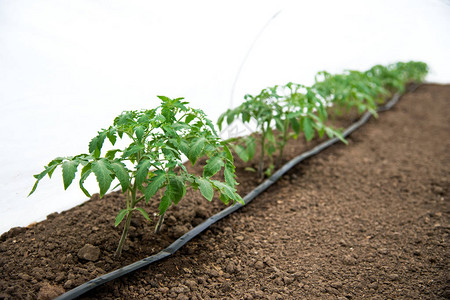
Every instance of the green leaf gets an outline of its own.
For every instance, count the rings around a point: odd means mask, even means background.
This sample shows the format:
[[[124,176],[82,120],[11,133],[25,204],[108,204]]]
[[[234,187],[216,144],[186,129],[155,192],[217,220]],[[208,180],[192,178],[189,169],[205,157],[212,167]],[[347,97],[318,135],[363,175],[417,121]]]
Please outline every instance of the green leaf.
[[[122,209],[118,214],[115,219],[115,227],[117,227],[122,221],[128,212],[128,210],[126,209]]]
[[[237,194],[235,189],[226,184],[216,180],[212,180],[213,185],[223,194],[224,194],[229,198],[233,200],[241,203],[244,204],[243,199]]]
[[[99,183],[100,193],[100,197],[102,197],[108,190],[111,184],[112,180],[112,174],[110,170],[108,169],[111,167],[109,163],[106,159],[99,159],[101,160],[93,161],[92,164],[92,170],[94,173],[97,179],[98,185]]]
[[[109,131],[108,129],[107,137],[112,145],[114,145],[117,139],[115,133],[116,135],[116,128],[114,127],[110,127]]]
[[[90,193],[86,190],[84,186],[84,182],[87,178],[92,172],[92,168],[91,170],[92,164],[90,163],[88,164],[82,168],[80,181],[79,182],[79,186],[80,188],[87,197],[91,198],[91,197]]]
[[[48,166],[44,167],[46,169],[39,174],[34,175],[35,178],[37,179],[32,189],[28,195],[29,196],[35,191],[37,187],[40,180],[45,177],[45,175],[49,174],[54,171],[54,170],[57,166],[57,164],[56,164],[49,167]]]
[[[170,102],[171,100],[169,97],[163,96],[158,95],[157,97],[164,102]]]
[[[145,219],[150,221],[151,220],[149,216],[146,211],[142,208],[135,208],[135,210],[137,210],[143,215]]]
[[[228,146],[226,145],[228,144],[223,144],[223,149],[225,152],[226,157],[229,161],[233,162],[233,156]]]
[[[48,164],[48,167],[55,165],[59,165],[63,162],[64,158],[65,157],[58,157],[54,159]]]
[[[190,114],[186,116],[185,121],[186,124],[188,124],[197,116],[194,114]]]
[[[211,130],[215,136],[219,136],[218,135],[215,129],[214,125],[209,119],[205,118],[205,122],[206,124]]]
[[[111,163],[111,167],[113,170],[120,183],[123,192],[125,192],[128,188],[130,183],[129,172],[124,164],[118,161],[115,161]]]
[[[254,157],[256,149],[255,150],[256,146],[255,139],[252,137],[247,137],[245,140],[245,141],[247,148],[248,159],[250,160]]]
[[[236,185],[235,174],[234,175],[235,168],[233,164],[228,163],[225,165],[224,174],[225,180],[228,185],[232,186],[232,187]]]
[[[107,135],[107,131],[101,131],[103,132],[99,132],[98,136],[94,137],[89,144],[89,152],[94,155],[94,157],[98,158],[100,155],[103,144],[105,139]]]
[[[204,168],[203,172],[203,176],[208,178],[216,174],[221,169],[224,164],[222,157],[219,156],[215,156],[206,161],[208,162],[207,163]]]
[[[166,194],[170,199],[170,200],[176,204],[180,201],[185,194],[186,193],[186,189],[184,181],[179,177],[177,176],[170,176],[168,185],[167,186],[165,195]]]
[[[266,133],[266,137],[269,142],[273,144],[275,143],[275,137],[274,137],[272,129],[269,127]]]
[[[234,201],[234,200],[225,195],[226,194],[220,193],[219,198],[225,205],[228,205],[231,199],[232,200]]]
[[[159,189],[166,183],[166,178],[167,180],[166,173],[163,171],[157,171],[159,172],[155,172],[156,176],[151,177],[145,191],[145,198],[147,203],[150,198],[154,196]]]
[[[141,187],[143,183],[146,179],[147,178],[149,169],[151,165],[151,161],[148,159],[141,161],[137,167],[137,170],[135,176],[135,182],[138,187]]]
[[[222,124],[224,120],[224,119],[226,116],[228,111],[223,113],[219,116],[219,117],[217,121],[217,123],[220,131],[221,129],[222,131]]]
[[[123,158],[127,158],[145,149],[145,146],[142,144],[133,144],[126,148],[122,156]]]
[[[115,156],[116,153],[122,150],[116,149],[112,149],[114,150],[110,150],[106,152],[105,158],[109,160],[114,160]]]
[[[201,154],[204,147],[207,141],[204,137],[201,137],[197,139],[190,145],[190,149],[187,156],[188,156],[188,158],[192,164],[196,164],[195,163]]]
[[[164,214],[165,212],[169,207],[171,203],[171,202],[170,198],[166,195],[164,195],[161,199],[159,206],[159,214],[160,216]]]
[[[64,186],[65,191],[70,185],[75,177],[75,176],[77,169],[78,163],[73,161],[64,161],[62,164],[62,171]]]
[[[279,117],[275,117],[277,118],[274,118],[276,124],[276,128],[280,131],[284,131],[284,123]]]
[[[186,141],[187,140],[181,140],[179,143],[179,147],[181,152],[185,155],[188,156],[190,150],[189,145]]]
[[[200,178],[196,178],[195,181],[198,185],[201,193],[208,201],[212,201],[214,193],[214,191],[212,185],[209,180],[202,178],[198,177]]]
[[[230,124],[234,121],[236,115],[235,115],[234,111],[230,111],[227,116],[227,123]]]
[[[143,139],[142,138],[144,134],[144,128],[142,126],[138,126],[137,128],[136,126],[135,132],[136,136],[139,141]]]
[[[248,162],[249,160],[249,158],[247,150],[241,145],[232,145],[233,148],[236,153],[244,162]]]
[[[314,131],[313,126],[312,122],[313,123],[311,119],[307,117],[306,117],[302,119],[303,130],[305,134],[306,140],[309,141],[314,137]]]
[[[296,118],[291,118],[290,121],[292,128],[297,135],[299,134],[300,130],[300,124]]]

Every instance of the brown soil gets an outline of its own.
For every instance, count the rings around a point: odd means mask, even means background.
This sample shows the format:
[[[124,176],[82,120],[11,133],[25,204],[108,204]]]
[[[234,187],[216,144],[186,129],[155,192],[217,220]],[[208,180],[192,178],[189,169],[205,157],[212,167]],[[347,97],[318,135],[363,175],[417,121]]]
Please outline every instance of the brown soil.
[[[403,97],[393,110],[380,115],[378,120],[373,119],[349,138],[349,145],[336,145],[315,157],[298,165],[267,191],[237,213],[219,222],[168,259],[108,284],[89,293],[84,299],[157,299],[161,298],[196,299],[423,299],[450,298],[449,242],[450,142],[450,86],[424,85],[414,92]],[[152,225],[136,214],[121,259],[113,258],[121,230],[114,227],[114,217],[125,203],[122,195],[116,191],[100,199],[96,196],[84,204],[62,213],[49,215],[46,221],[24,228],[14,228],[0,237],[0,299],[50,299],[93,278],[153,254],[166,247],[175,239],[223,207],[217,199],[211,204],[201,198],[199,192],[190,191],[177,207],[170,208],[161,235],[154,235]],[[243,171],[244,165],[238,162],[239,190],[242,196],[257,184],[254,174]],[[319,141],[306,145],[300,140],[292,142],[286,151],[286,161]],[[150,213],[155,213],[157,202],[145,208]]]

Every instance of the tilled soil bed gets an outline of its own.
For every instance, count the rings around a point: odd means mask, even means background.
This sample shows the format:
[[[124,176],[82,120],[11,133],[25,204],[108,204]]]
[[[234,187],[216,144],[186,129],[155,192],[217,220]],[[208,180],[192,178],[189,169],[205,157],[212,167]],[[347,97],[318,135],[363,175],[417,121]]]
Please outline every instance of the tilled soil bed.
[[[393,110],[381,114],[349,137],[349,146],[339,144],[298,165],[267,191],[241,210],[216,224],[166,260],[109,283],[85,295],[84,299],[393,299],[450,299],[449,241],[450,139],[450,86],[428,84],[420,87],[413,93],[404,96]],[[114,218],[126,200],[116,191],[100,199],[96,196],[82,205],[60,214],[52,214],[43,222],[24,228],[14,228],[1,236],[0,253],[0,299],[50,299],[93,278],[158,252],[193,227],[224,207],[216,198],[209,204],[198,192],[190,191],[178,206],[170,208],[161,235],[154,235],[152,225],[136,213],[121,259],[113,257],[121,231],[114,227]],[[239,191],[243,196],[258,184],[253,173],[244,171],[245,166],[237,160]],[[300,139],[291,143],[286,151],[287,160],[314,146],[319,140],[306,144]],[[157,198],[146,210],[150,213],[156,212]],[[199,170],[203,161],[193,169]]]

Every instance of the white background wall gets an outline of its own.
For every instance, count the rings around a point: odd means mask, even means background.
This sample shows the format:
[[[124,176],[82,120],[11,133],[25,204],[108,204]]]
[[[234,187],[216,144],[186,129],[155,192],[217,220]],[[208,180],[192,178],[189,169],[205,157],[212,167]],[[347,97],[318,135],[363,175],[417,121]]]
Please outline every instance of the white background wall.
[[[26,197],[34,182],[33,174],[39,173],[50,160],[57,156],[67,156],[87,152],[87,144],[100,128],[109,126],[116,115],[125,110],[155,107],[158,102],[155,96],[184,97],[195,107],[202,108],[214,121],[228,107],[239,104],[246,93],[256,93],[268,86],[293,82],[311,84],[317,70],[340,72],[345,69],[366,69],[375,64],[385,64],[398,61],[419,60],[427,62],[432,69],[427,81],[450,83],[450,2],[445,0],[390,0],[248,1],[102,1],[0,0],[0,208],[0,232],[43,219],[50,213],[68,209],[86,200],[76,183],[64,192],[60,174],[55,173],[52,180],[44,179],[31,197]],[[91,192],[97,192],[94,176],[88,185]],[[232,96],[232,86],[237,77],[236,88]],[[248,59],[242,64],[250,48]]]

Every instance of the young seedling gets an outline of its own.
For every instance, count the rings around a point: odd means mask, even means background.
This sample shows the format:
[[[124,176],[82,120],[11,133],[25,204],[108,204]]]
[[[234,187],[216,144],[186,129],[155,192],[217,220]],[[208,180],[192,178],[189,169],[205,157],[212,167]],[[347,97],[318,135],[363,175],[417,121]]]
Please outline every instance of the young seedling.
[[[282,110],[277,115],[275,124],[279,134],[277,141],[278,152],[277,167],[281,166],[284,149],[289,139],[293,138],[297,139],[300,133],[304,134],[306,141],[312,140],[316,132],[320,138],[326,133],[330,138],[337,137],[345,143],[347,143],[339,131],[330,126],[327,126],[326,123],[328,116],[326,109],[327,105],[326,101],[321,100],[312,88],[293,83],[289,83],[282,88],[284,95],[279,97]]]
[[[271,125],[277,112],[280,108],[276,100],[278,96],[276,93],[276,87],[271,89],[264,89],[257,96],[247,95],[245,97],[245,102],[233,109],[229,109],[219,117],[218,122],[217,121],[220,130],[222,128],[222,124],[225,119],[228,124],[231,124],[235,119],[239,117],[243,123],[249,123],[252,119],[256,121],[257,130],[261,135],[259,139],[260,153],[258,164],[257,175],[260,180],[264,177],[264,158],[267,152],[270,156],[275,150],[275,141]],[[238,155],[245,161],[251,160],[255,152],[255,139],[250,136],[245,139],[246,148],[242,147],[242,145],[238,145],[234,148]],[[274,168],[271,163],[272,168],[269,167],[269,170]]]
[[[35,191],[39,181],[47,175],[51,177],[56,167],[61,166],[65,190],[69,187],[74,179],[79,167],[82,167],[79,187],[90,198],[90,193],[82,186],[88,176],[93,173],[98,181],[101,198],[109,189],[114,179],[118,180],[123,193],[127,196],[126,207],[119,212],[115,220],[116,227],[125,219],[125,223],[115,256],[120,256],[130,225],[132,213],[136,211],[140,213],[148,220],[150,219],[146,211],[137,205],[143,200],[147,203],[159,191],[161,195],[159,206],[159,218],[155,231],[159,232],[167,210],[171,205],[175,205],[185,196],[187,186],[199,191],[209,201],[213,200],[214,190],[218,191],[220,200],[226,204],[238,202],[244,203],[236,191],[235,170],[232,154],[226,144],[220,140],[211,122],[201,110],[187,107],[188,102],[182,101],[183,98],[172,99],[162,96],[158,96],[162,102],[160,106],[154,109],[124,112],[115,119],[113,125],[98,132],[89,144],[89,153],[68,157],[59,157],[51,161],[40,174],[34,175],[36,182],[29,195]],[[182,153],[194,164],[200,157],[207,156],[202,176],[189,173],[183,164]],[[106,138],[113,146],[119,138],[131,142],[123,149],[111,149],[102,156],[102,148]],[[213,178],[222,168],[224,172],[224,182]],[[138,191],[143,195],[138,197]]]
[[[258,172],[258,176],[261,180],[266,175],[270,176],[274,169],[273,157],[274,153],[278,151],[278,156],[276,162],[276,167],[280,167],[285,146],[288,140],[292,138],[296,139],[302,131],[309,142],[314,136],[316,131],[321,138],[325,133],[331,137],[337,136],[345,142],[341,134],[336,130],[329,126],[324,125],[327,119],[326,104],[321,100],[317,96],[311,88],[296,84],[290,83],[284,86],[276,86],[262,90],[260,94],[255,96],[247,95],[244,102],[237,108],[228,110],[219,117],[218,124],[220,129],[224,119],[229,125],[236,118],[240,117],[243,123],[249,122],[253,119],[257,124],[257,129],[260,134],[259,142],[261,151],[259,157]],[[255,152],[255,140],[251,137],[246,137],[242,139],[240,144],[235,144],[233,147],[238,156],[245,161],[251,160]],[[271,164],[264,170],[264,159],[266,155]],[[274,134],[273,127],[277,129],[277,134]]]

